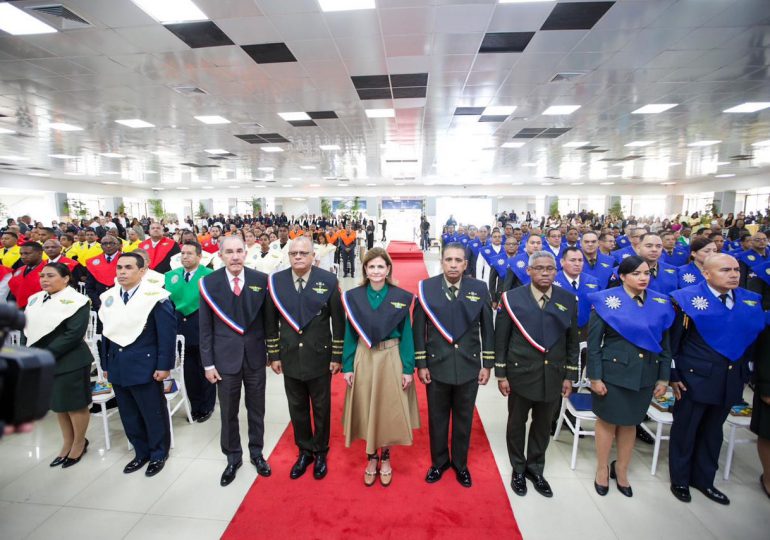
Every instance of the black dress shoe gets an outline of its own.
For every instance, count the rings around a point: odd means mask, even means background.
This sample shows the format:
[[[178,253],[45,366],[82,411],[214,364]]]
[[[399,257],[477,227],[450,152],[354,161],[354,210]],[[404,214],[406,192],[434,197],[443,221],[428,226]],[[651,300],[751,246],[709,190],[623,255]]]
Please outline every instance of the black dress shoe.
[[[472,481],[471,476],[469,470],[467,468],[460,470],[456,470],[456,476],[457,480],[463,487],[470,488],[472,485]]]
[[[213,414],[213,409],[209,411],[204,413],[199,414],[197,419],[195,419],[196,422],[201,423],[205,422],[209,419],[210,419]]]
[[[319,453],[315,457],[313,475],[316,480],[322,479],[327,475],[328,469],[326,458],[326,454]]]
[[[62,463],[62,468],[68,468],[78,463],[86,452],[88,447],[89,443],[88,439],[85,439],[85,443],[84,448],[79,457],[75,458],[71,458],[67,456]]]
[[[237,470],[241,467],[243,461],[240,461],[236,464],[228,464],[223,473],[220,480],[220,485],[224,487],[228,485],[235,479]]]
[[[598,483],[595,478],[594,485],[595,489],[597,493],[601,496],[606,496],[609,490],[609,484],[605,486],[598,484]],[[608,468],[608,478],[609,476],[609,466]]]
[[[147,468],[145,472],[145,477],[150,477],[154,476],[160,472],[164,467],[166,459],[162,459],[160,460],[151,460],[149,463]]]
[[[444,472],[452,465],[448,462],[443,465],[439,467],[435,467],[431,466],[426,476],[425,481],[428,483],[434,483],[440,480]]]
[[[313,455],[302,452],[299,455],[297,460],[293,466],[290,471],[290,479],[296,479],[302,476],[305,472],[307,468],[313,461]]]
[[[654,444],[654,438],[648,433],[644,429],[637,425],[636,428],[636,438],[645,443],[650,445]]]
[[[123,470],[124,474],[129,474],[137,471],[141,469],[145,464],[149,462],[149,458],[139,458],[135,458],[125,466]]]
[[[62,463],[66,460],[67,456],[58,456],[48,465],[51,467],[56,467],[62,465]]]
[[[610,478],[615,479],[617,488],[624,496],[629,497],[633,497],[633,492],[631,486],[621,486],[617,478],[615,468],[615,461],[613,461],[610,466]]]
[[[527,491],[527,486],[525,477],[525,473],[518,473],[514,471],[512,474],[511,486],[513,490],[517,495],[522,496],[526,495]]]
[[[257,472],[260,476],[267,477],[271,476],[271,469],[264,457],[260,455],[256,458],[252,458],[251,462],[256,468]]]
[[[729,505],[730,501],[728,497],[723,493],[714,487],[702,488],[695,486],[694,487],[700,491],[708,498],[713,501],[719,504],[725,505]]]
[[[194,412],[192,413],[191,414],[192,421],[193,423],[197,422],[200,416],[200,413]]]
[[[547,481],[542,475],[538,475],[530,472],[531,471],[526,471],[524,475],[532,481],[536,491],[545,497],[552,497],[553,495],[552,489]]]
[[[676,485],[671,484],[670,489],[672,493],[678,500],[688,503],[691,502],[691,496],[690,491],[688,486]]]

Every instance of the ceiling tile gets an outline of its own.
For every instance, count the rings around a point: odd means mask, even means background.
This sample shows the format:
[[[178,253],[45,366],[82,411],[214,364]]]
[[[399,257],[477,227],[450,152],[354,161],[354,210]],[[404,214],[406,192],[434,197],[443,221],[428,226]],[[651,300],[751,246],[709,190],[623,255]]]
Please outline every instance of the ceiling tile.
[[[384,37],[385,48],[387,57],[406,56],[420,56],[430,54],[432,40],[432,36],[427,34],[416,34],[414,35],[389,35]]]
[[[379,16],[382,32],[384,36],[409,34],[429,34],[433,33],[436,8],[432,7],[413,7],[415,8],[395,9],[379,9]]]
[[[242,18],[225,18],[216,20],[217,24],[234,43],[238,45],[246,45],[254,42],[255,36],[258,36],[260,40],[267,42],[280,42],[282,39],[280,34],[268,17],[246,17]]]
[[[307,113],[311,118],[315,120],[322,119],[337,119],[338,115],[333,111],[312,111]]]
[[[486,33],[479,49],[479,53],[506,53],[523,52],[536,32],[507,32],[503,33]]]
[[[319,13],[303,13],[289,15],[273,16],[269,18],[274,26],[280,33],[283,41],[304,40],[329,39],[331,36],[324,21],[324,17]]]
[[[480,44],[484,38],[484,33],[471,33],[469,34],[434,34],[432,54],[446,55],[465,54],[477,54]]]
[[[434,32],[439,33],[462,33],[481,32],[485,31],[489,23],[492,13],[494,9],[494,5],[446,5],[437,7]]]
[[[391,88],[383,88],[381,89],[358,89],[357,91],[359,96],[361,100],[384,99],[392,99]]]
[[[407,98],[422,98],[426,97],[426,87],[401,87],[397,88],[392,89],[394,99]]]
[[[390,85],[393,87],[406,87],[427,86],[428,82],[428,73],[413,73],[411,74],[391,74],[390,79]]]
[[[212,21],[197,22],[163,25],[167,29],[192,48],[214,47],[219,46],[233,45],[233,43],[227,35]]]
[[[374,76],[351,76],[351,80],[355,88],[360,89],[382,88],[386,88],[390,86],[390,79],[388,75],[378,75]]]
[[[499,4],[495,7],[493,16],[486,31],[489,32],[502,32],[535,31],[541,27],[553,9],[553,4],[548,2],[537,2],[533,3]]]
[[[296,62],[296,59],[288,48],[285,43],[267,43],[263,44],[246,45],[242,46],[243,50],[258,64],[290,62]]]
[[[554,6],[553,10],[544,23],[540,30],[584,30],[591,29],[601,18],[616,2],[566,2],[558,3]]]

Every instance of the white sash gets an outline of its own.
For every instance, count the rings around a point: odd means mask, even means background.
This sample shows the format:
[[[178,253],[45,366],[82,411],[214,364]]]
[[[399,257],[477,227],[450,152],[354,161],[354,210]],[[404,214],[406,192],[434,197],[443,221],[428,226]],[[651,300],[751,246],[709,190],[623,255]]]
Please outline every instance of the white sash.
[[[165,280],[164,275],[160,273],[149,268],[148,267],[142,280],[142,283],[154,288],[164,288],[165,284]]]
[[[103,324],[102,335],[121,346],[127,346],[134,342],[139,336],[143,330],[149,315],[156,303],[166,300],[170,295],[165,289],[153,287],[142,284],[125,305],[121,297],[121,287],[117,285],[100,295],[101,305],[98,315]]]
[[[182,267],[181,257],[181,253],[177,253],[170,258],[170,264],[171,270],[175,270]],[[200,266],[207,267],[212,261],[214,254],[202,250]]]
[[[44,304],[43,300],[46,293],[42,291],[36,293],[30,297],[25,312],[27,324],[24,330],[28,346],[32,346],[42,338],[49,334],[65,320],[71,317],[84,305],[89,301],[88,297],[75,291],[72,287],[67,286],[63,290],[56,293]]]

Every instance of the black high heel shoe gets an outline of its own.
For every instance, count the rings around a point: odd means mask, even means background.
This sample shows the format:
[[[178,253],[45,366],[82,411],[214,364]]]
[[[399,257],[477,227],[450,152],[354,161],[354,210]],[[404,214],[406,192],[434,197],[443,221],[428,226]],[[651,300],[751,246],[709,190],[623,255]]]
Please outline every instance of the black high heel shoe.
[[[609,490],[609,483],[605,486],[598,484],[595,477],[594,486],[596,491],[598,495],[602,496],[606,496]],[[609,466],[608,468],[608,476],[609,474]]]
[[[62,463],[66,460],[67,456],[58,456],[48,465],[51,467],[56,467],[62,465]]]
[[[615,479],[617,488],[624,496],[629,497],[633,497],[633,492],[631,486],[621,486],[617,478],[615,468],[615,461],[613,461],[610,466],[610,478]]]
[[[62,468],[68,468],[78,463],[86,452],[88,447],[89,443],[88,439],[86,437],[84,448],[80,456],[76,458],[65,457],[65,458],[62,464]]]

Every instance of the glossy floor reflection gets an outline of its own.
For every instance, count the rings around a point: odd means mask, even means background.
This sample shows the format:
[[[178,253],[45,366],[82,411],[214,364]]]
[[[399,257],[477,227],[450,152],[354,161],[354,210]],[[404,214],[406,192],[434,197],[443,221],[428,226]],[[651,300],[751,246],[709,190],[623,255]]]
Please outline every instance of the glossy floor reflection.
[[[164,471],[150,480],[140,474],[124,475],[121,468],[132,458],[117,415],[110,419],[112,450],[106,451],[101,422],[94,418],[89,428],[90,450],[81,463],[69,469],[51,469],[48,465],[59,449],[61,435],[52,414],[39,423],[33,433],[4,438],[0,444],[0,539],[11,540],[26,538],[112,538],[150,539],[157,538],[215,539],[220,536],[257,475],[252,466],[244,464],[232,485],[221,489],[218,480],[226,461],[219,448],[218,412],[205,424],[188,424],[181,414],[174,419],[176,445]],[[555,492],[554,499],[545,499],[532,490],[525,498],[515,496],[508,485],[511,471],[505,444],[506,405],[493,380],[479,392],[477,406],[524,539],[550,539],[560,537],[603,539],[647,539],[660,536],[702,540],[716,538],[765,539],[770,528],[770,500],[762,493],[758,481],[760,469],[754,444],[737,445],[730,480],[726,483],[719,472],[717,486],[733,500],[729,508],[716,505],[694,490],[692,504],[678,503],[668,491],[667,443],[663,442],[657,475],[649,475],[653,447],[641,444],[636,447],[630,478],[634,491],[633,499],[624,498],[612,485],[608,496],[601,498],[593,490],[594,462],[593,440],[589,437],[580,440],[576,470],[570,470],[571,434],[564,432],[549,446],[545,473]],[[268,456],[290,422],[281,378],[268,371],[264,454]],[[434,253],[428,256],[428,269],[431,276],[438,272],[438,256]],[[360,268],[354,279],[344,279],[345,289],[360,281]],[[246,434],[245,411],[241,411],[242,438]],[[429,456],[414,456],[428,468]]]

